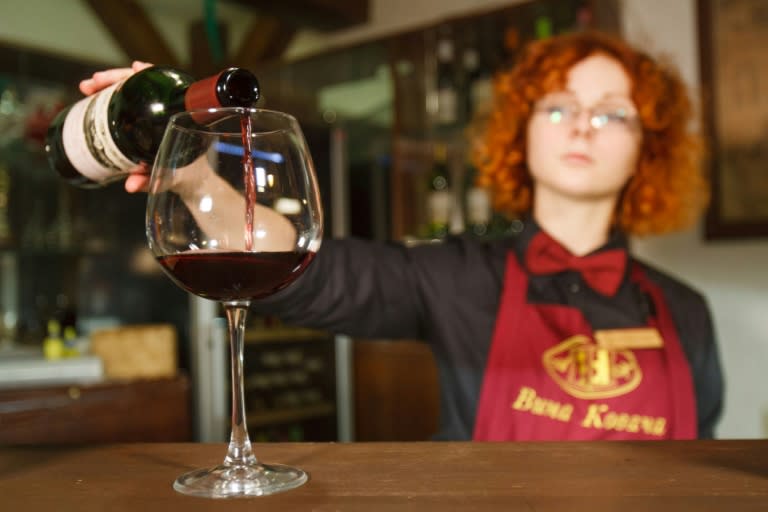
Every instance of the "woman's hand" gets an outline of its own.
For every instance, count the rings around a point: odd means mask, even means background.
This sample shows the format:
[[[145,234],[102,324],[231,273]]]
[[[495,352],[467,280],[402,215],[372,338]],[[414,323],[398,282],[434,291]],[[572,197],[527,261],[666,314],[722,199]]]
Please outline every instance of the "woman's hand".
[[[86,95],[91,95],[115,83],[128,77],[137,72],[152,66],[152,64],[139,61],[134,61],[130,67],[122,68],[117,68],[96,72],[91,77],[80,82],[79,87],[81,92]],[[144,164],[140,164],[129,170],[129,175],[125,182],[125,190],[130,193],[142,191],[147,191],[149,182],[149,168]]]
[[[82,93],[86,95],[90,95],[132,75],[137,72],[152,66],[152,64],[139,61],[134,61],[131,67],[110,69],[108,70],[95,72],[92,77],[81,81],[79,87]]]

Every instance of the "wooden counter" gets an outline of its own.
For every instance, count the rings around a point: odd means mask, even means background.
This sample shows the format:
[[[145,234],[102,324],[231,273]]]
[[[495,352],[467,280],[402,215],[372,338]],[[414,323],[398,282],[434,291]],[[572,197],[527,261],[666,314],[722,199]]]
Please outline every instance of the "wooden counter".
[[[343,511],[462,510],[631,512],[636,511],[768,511],[768,440],[735,441],[557,443],[451,443],[255,444],[255,453],[264,461],[297,465],[310,473],[310,481],[300,488],[273,496],[231,500],[212,500],[178,495],[170,486],[177,475],[193,468],[219,463],[225,454],[224,444],[133,444],[74,447],[8,447],[0,449],[0,511],[144,511]]]

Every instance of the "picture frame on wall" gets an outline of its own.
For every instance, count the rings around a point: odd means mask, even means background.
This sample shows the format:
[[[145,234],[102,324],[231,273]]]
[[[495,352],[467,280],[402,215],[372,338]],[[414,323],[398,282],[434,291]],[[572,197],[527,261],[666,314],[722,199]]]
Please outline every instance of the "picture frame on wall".
[[[768,3],[764,0],[697,0],[699,35],[703,128],[708,150],[707,155],[711,184],[711,200],[705,223],[705,236],[707,240],[768,237],[768,52],[764,51],[768,44]]]

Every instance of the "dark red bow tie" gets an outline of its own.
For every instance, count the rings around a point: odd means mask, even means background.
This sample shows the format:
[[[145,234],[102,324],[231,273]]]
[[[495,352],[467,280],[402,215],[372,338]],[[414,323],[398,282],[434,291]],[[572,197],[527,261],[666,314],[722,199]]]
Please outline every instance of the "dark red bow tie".
[[[584,280],[589,286],[603,295],[612,296],[617,292],[623,278],[627,261],[627,254],[625,249],[611,249],[581,257],[573,255],[547,234],[541,230],[532,239],[526,252],[525,263],[529,271],[535,274],[552,274],[568,270],[572,270],[580,272]]]

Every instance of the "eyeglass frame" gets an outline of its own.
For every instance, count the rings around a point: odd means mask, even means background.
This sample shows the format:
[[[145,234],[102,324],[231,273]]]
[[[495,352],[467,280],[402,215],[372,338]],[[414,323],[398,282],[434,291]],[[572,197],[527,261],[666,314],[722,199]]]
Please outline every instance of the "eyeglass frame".
[[[614,125],[618,128],[636,130],[642,127],[637,111],[633,108],[628,108],[624,106],[616,106],[614,112],[608,112],[596,113],[595,111],[607,105],[602,104],[598,104],[586,109],[575,99],[571,99],[567,105],[564,104],[565,100],[561,103],[548,103],[548,97],[546,96],[534,104],[533,113],[544,113],[548,115],[547,120],[549,124],[557,126],[575,122],[580,119],[582,115],[585,111],[588,115],[589,126],[594,130],[599,131],[603,130],[610,125],[611,120],[610,116],[617,113],[620,109],[624,118],[616,120],[622,124]],[[554,115],[553,109],[558,109],[562,112],[560,119],[556,120],[551,117]],[[574,106],[578,107],[568,112],[568,108]],[[626,110],[626,115],[622,112]]]

